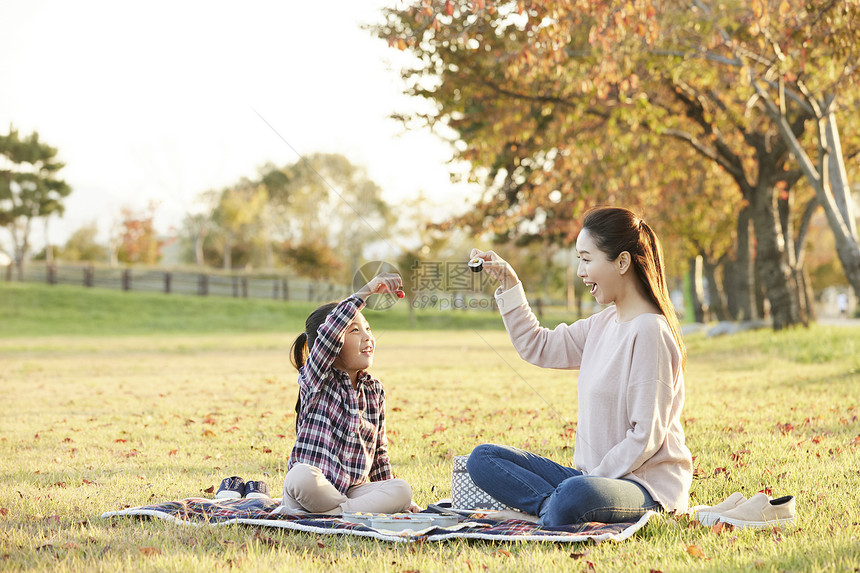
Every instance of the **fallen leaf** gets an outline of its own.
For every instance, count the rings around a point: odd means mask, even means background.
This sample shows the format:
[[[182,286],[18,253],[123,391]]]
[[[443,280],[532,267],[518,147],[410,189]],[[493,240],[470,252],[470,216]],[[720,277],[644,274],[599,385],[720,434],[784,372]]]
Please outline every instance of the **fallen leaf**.
[[[686,547],[686,552],[692,556],[698,558],[703,559],[707,559],[705,554],[698,545],[693,544]]]
[[[7,515],[9,511],[8,509],[4,507],[0,507],[0,516],[5,516]]]
[[[202,490],[205,493],[213,493],[214,491],[214,486],[211,486],[207,488]]]
[[[793,424],[787,422],[787,423],[783,424],[777,423],[777,427],[783,435],[786,435],[792,432],[794,428]]]
[[[178,453],[178,449],[173,449],[168,451],[168,455],[170,456],[174,456]]]
[[[150,546],[143,546],[138,548],[140,553],[147,555],[157,555],[161,553],[161,551],[159,548]]]
[[[498,549],[493,553],[494,557],[498,555],[508,557],[512,557],[512,555],[509,551],[502,549]]]
[[[126,443],[127,441],[127,439],[120,438],[113,441],[116,443]]]
[[[79,547],[77,543],[72,542],[68,542],[62,545],[62,547],[66,549],[75,549]]]
[[[202,436],[205,437],[209,438],[211,437],[215,437],[215,432],[209,429],[207,429],[202,432]]]
[[[734,526],[728,523],[723,522],[719,522],[711,527],[711,531],[716,534],[720,534],[724,532],[728,532],[733,530]]]
[[[278,546],[281,542],[262,533],[257,532],[255,537],[261,544],[271,546]]]

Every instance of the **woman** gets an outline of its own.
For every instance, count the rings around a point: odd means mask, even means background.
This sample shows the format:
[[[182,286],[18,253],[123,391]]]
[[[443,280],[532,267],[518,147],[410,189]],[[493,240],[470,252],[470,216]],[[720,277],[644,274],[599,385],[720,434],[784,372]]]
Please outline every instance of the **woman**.
[[[573,469],[517,448],[488,444],[476,447],[466,465],[475,484],[505,504],[525,512],[525,517],[548,527],[590,521],[611,523],[635,520],[649,510],[686,511],[692,476],[692,459],[685,443],[681,420],[684,392],[685,349],[667,287],[660,244],[652,229],[628,209],[608,207],[589,211],[575,247],[581,260],[578,273],[598,303],[611,306],[586,319],[550,330],[540,327],[527,302],[523,289],[512,267],[492,251],[473,250],[472,257],[484,259],[483,268],[501,283],[495,295],[511,340],[522,358],[541,367],[579,370],[578,387],[579,409]]]

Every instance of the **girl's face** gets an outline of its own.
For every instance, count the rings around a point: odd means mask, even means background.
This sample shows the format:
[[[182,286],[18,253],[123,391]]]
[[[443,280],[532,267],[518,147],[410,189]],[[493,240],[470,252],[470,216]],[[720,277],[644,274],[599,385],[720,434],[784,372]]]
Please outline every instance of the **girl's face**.
[[[605,305],[615,301],[621,277],[618,267],[614,261],[609,260],[607,254],[598,248],[590,232],[584,229],[580,233],[577,239],[576,249],[580,258],[580,262],[577,275],[582,278],[589,291],[599,304]]]
[[[345,330],[343,345],[338,356],[332,365],[349,373],[366,370],[372,366],[375,346],[375,341],[368,323],[359,311]]]

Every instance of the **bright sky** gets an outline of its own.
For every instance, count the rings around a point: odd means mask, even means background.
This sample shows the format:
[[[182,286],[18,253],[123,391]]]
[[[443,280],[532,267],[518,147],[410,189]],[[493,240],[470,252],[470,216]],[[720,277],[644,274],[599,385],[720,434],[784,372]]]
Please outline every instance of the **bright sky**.
[[[6,133],[11,122],[23,135],[37,130],[42,140],[58,148],[66,167],[60,174],[74,188],[66,203],[65,217],[50,221],[50,242],[60,244],[80,225],[96,220],[104,237],[124,206],[142,210],[151,200],[160,202],[155,224],[162,233],[179,224],[185,213],[197,209],[193,198],[207,189],[219,189],[255,172],[266,161],[287,165],[300,159],[290,146],[303,155],[319,151],[341,153],[368,170],[369,176],[383,188],[386,200],[393,203],[422,191],[458,212],[475,197],[475,189],[451,184],[448,177],[451,149],[442,139],[426,131],[405,133],[403,126],[387,117],[393,112],[415,109],[418,104],[401,94],[400,63],[405,56],[359,27],[379,19],[380,8],[396,0],[329,0],[325,2],[282,0],[253,0],[244,2],[158,1],[131,3],[113,1],[3,0],[0,4],[0,132]],[[44,246],[40,224],[34,232],[34,251]],[[256,110],[289,142],[289,146],[257,115]],[[0,230],[0,243],[10,249],[8,233]]]

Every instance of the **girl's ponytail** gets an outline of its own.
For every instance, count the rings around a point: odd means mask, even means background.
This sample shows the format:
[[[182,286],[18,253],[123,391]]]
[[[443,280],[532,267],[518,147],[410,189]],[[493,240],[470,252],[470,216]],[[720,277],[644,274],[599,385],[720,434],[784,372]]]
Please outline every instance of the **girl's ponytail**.
[[[321,306],[311,313],[306,321],[305,330],[294,341],[291,348],[290,358],[292,364],[297,370],[302,368],[305,364],[308,358],[310,350],[313,346],[316,340],[318,331],[328,315],[339,304],[333,302]],[[298,433],[299,418],[299,414],[301,410],[301,391],[300,389],[295,407],[296,415],[296,430]]]
[[[296,369],[300,369],[304,364],[307,359],[309,349],[308,348],[308,336],[306,332],[302,332],[294,341],[291,347],[291,363]]]

